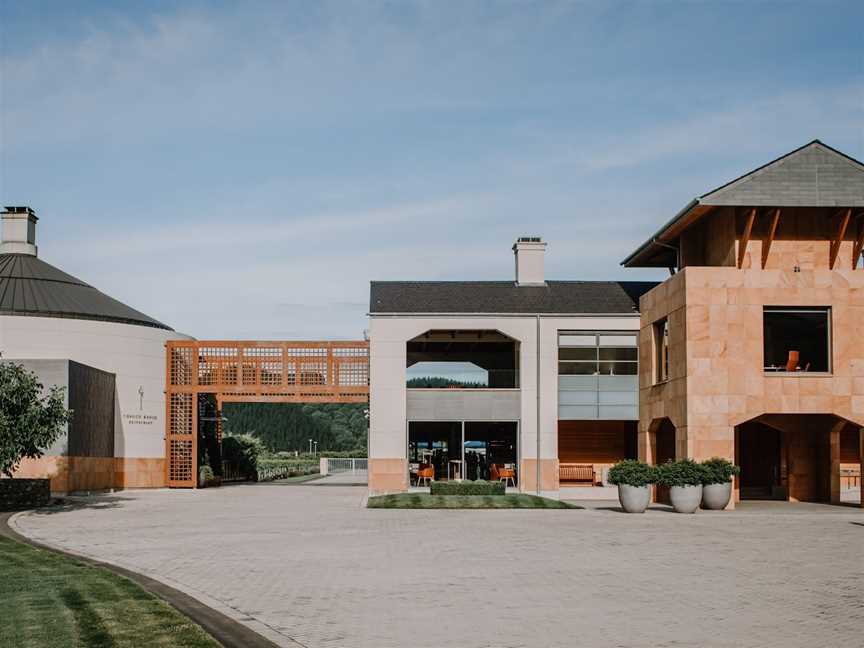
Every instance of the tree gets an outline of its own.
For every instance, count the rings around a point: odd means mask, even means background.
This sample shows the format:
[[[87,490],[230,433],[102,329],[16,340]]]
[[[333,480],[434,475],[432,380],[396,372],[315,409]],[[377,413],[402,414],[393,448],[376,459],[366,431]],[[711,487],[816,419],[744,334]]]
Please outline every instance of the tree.
[[[8,362],[0,362],[0,472],[11,478],[23,458],[40,458],[44,453],[44,449],[52,445],[64,431],[73,414],[65,407],[64,388],[53,386],[44,395],[44,388],[35,374],[18,365]]]

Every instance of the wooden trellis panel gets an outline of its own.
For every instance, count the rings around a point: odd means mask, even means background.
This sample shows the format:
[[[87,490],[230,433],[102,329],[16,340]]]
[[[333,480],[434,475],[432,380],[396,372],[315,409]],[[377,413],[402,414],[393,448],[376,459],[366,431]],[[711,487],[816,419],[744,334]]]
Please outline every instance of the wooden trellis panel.
[[[167,341],[166,396],[166,451],[167,479],[169,487],[195,487],[197,480],[197,400],[199,394],[215,393],[220,412],[224,402],[316,403],[367,403],[369,390],[369,347],[366,341],[330,342],[184,341]]]

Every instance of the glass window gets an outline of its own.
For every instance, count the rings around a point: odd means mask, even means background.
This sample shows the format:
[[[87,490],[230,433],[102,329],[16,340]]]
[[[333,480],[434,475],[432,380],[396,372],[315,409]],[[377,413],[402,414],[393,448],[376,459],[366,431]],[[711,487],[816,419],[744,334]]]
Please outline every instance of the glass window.
[[[636,334],[626,333],[597,333],[591,334],[559,334],[559,375],[636,375],[638,371],[638,351]]]
[[[599,348],[599,358],[602,362],[604,360],[615,361],[634,361],[638,360],[638,351],[636,347],[612,347],[608,348]]]
[[[669,326],[668,319],[664,318],[654,324],[655,369],[655,383],[666,382],[669,378],[670,361],[669,346]]]
[[[577,335],[563,334],[559,336],[559,346],[596,346],[597,342],[596,339],[596,335]]]
[[[635,362],[599,362],[599,375],[636,375],[638,372],[638,364]]]
[[[623,347],[630,346],[635,347],[637,344],[635,335],[599,335],[599,345],[602,346]]]
[[[765,371],[784,372],[830,372],[830,309],[826,307],[800,308],[782,307],[765,307],[763,315],[764,365]]]
[[[559,362],[559,375],[594,375],[598,373],[598,366],[596,362]]]
[[[583,347],[579,348],[559,348],[559,360],[583,360],[596,361],[598,356],[598,352],[596,347]]]

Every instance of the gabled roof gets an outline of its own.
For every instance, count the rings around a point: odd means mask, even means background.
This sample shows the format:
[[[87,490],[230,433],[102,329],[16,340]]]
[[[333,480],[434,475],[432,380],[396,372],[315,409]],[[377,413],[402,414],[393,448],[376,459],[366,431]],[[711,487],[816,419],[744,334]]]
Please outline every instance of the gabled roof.
[[[88,284],[29,254],[2,254],[0,258],[0,315],[21,315],[81,319],[113,322],[173,330],[168,326],[106,295]]]
[[[650,257],[655,256],[664,243],[673,240],[685,229],[714,208],[720,206],[773,207],[864,207],[864,164],[816,139],[807,144],[784,155],[694,199],[621,263],[626,266],[651,265]]]
[[[512,281],[372,281],[370,293],[370,314],[567,314],[604,315],[637,313],[640,296],[656,286],[656,282],[576,281],[549,281],[543,286],[519,286]]]

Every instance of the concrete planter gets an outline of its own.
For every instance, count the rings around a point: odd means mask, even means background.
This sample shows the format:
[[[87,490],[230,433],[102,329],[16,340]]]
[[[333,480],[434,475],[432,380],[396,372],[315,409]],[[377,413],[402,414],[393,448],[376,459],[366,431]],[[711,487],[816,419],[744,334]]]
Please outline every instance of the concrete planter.
[[[732,482],[704,485],[702,493],[702,507],[709,510],[721,510],[725,509],[731,499],[732,489]]]
[[[618,491],[619,501],[623,509],[628,513],[644,513],[650,501],[650,486],[634,486],[623,484],[619,484]]]
[[[680,486],[672,486],[670,489],[670,498],[672,505],[676,512],[692,514],[698,509],[702,501],[702,492],[703,488],[701,484],[698,485]]]

